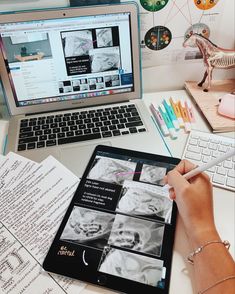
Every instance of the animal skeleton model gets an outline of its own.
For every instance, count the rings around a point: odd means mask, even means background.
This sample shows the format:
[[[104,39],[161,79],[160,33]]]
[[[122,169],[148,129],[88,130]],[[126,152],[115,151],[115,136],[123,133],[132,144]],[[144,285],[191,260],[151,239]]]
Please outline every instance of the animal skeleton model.
[[[214,68],[225,69],[227,69],[235,67],[235,51],[227,49],[221,48],[212,43],[210,40],[204,37],[199,34],[193,33],[189,38],[184,41],[183,46],[186,47],[188,46],[193,47],[196,45],[199,49],[202,54],[205,66],[206,66],[206,70],[204,74],[203,78],[198,84],[201,88],[207,77],[208,81],[207,87],[202,91],[206,92],[210,89],[211,85],[212,76],[212,72]]]

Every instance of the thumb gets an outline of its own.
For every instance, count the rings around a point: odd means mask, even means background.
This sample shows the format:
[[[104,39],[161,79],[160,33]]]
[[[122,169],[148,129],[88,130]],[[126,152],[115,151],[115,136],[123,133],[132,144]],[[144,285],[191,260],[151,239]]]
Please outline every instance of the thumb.
[[[176,194],[180,194],[184,190],[186,186],[190,185],[188,181],[175,169],[169,172],[168,171],[167,177],[167,181],[169,185],[173,187]]]

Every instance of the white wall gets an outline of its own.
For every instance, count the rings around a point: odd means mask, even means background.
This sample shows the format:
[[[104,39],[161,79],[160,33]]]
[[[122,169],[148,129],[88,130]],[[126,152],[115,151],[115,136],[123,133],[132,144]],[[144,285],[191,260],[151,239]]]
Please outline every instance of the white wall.
[[[188,63],[159,66],[148,68],[143,70],[143,91],[148,92],[166,90],[183,89],[184,81],[189,80],[194,80],[199,81],[202,77],[205,69],[202,62],[196,63]],[[221,23],[218,28],[218,35],[219,37],[217,42],[215,42],[218,46],[233,50],[235,46],[235,22],[234,18],[235,4],[235,0],[226,0],[225,3],[224,12],[221,21]],[[0,0],[0,11],[25,9],[46,7],[65,6],[69,4],[69,0],[20,0]],[[235,78],[235,69],[231,69],[229,70],[214,70],[213,74],[213,78],[216,79]]]

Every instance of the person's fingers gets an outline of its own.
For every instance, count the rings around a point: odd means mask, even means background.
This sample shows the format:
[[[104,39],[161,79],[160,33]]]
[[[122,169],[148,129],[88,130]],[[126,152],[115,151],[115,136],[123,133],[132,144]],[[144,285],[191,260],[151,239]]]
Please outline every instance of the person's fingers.
[[[167,176],[168,178],[168,184],[174,188],[176,194],[181,193],[181,192],[185,187],[189,185],[188,181],[175,169],[171,171],[170,171]]]
[[[174,189],[170,189],[169,193],[169,197],[171,200],[175,200],[176,199],[176,195],[175,194]]]
[[[190,171],[196,167],[196,165],[189,161],[184,159],[185,160],[180,161],[180,162],[175,168],[180,174],[184,174]]]

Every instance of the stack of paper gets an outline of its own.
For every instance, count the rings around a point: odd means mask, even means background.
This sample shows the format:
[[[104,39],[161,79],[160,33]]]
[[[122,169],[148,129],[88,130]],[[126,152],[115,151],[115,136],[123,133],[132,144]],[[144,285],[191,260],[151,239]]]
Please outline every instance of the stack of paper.
[[[55,275],[49,274],[42,269],[41,265],[53,239],[64,214],[70,202],[78,184],[79,180],[76,176],[51,156],[39,164],[13,153],[10,153],[6,156],[0,155],[0,261],[0,293],[44,293],[67,294],[80,293],[85,286],[84,283]]]

